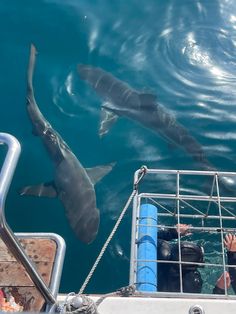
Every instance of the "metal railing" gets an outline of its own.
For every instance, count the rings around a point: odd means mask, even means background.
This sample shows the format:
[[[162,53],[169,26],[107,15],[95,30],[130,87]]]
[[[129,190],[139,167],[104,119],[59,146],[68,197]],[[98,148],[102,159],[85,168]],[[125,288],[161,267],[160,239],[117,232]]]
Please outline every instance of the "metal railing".
[[[0,172],[0,236],[10,251],[19,262],[23,265],[31,279],[35,285],[49,304],[53,304],[56,303],[55,295],[51,291],[44,282],[43,280],[36,270],[33,264],[26,254],[24,250],[16,237],[8,225],[5,218],[5,202],[6,198],[13,175],[17,164],[21,149],[19,143],[16,138],[11,135],[4,133],[0,133],[0,144],[6,144],[8,148],[7,154]],[[53,291],[56,291],[55,286]]]
[[[185,264],[191,265],[191,262],[186,262],[182,261],[181,252],[181,246],[182,240],[179,231],[176,243],[178,246],[178,261],[166,261],[162,259],[148,260],[139,260],[138,255],[139,229],[146,225],[140,223],[140,209],[142,204],[152,204],[158,208],[157,213],[158,221],[157,225],[148,223],[148,227],[154,227],[158,230],[160,228],[164,230],[175,228],[173,221],[177,224],[188,222],[189,226],[189,230],[192,234],[191,239],[200,233],[203,238],[210,234],[216,234],[220,235],[220,240],[218,244],[219,250],[217,253],[221,261],[200,263],[194,262],[193,265],[208,267],[214,269],[221,268],[224,272],[230,267],[235,267],[227,264],[225,255],[224,238],[225,234],[231,232],[235,233],[236,229],[234,225],[236,218],[236,184],[234,192],[232,189],[232,183],[229,190],[224,182],[236,182],[236,172],[195,171],[146,169],[146,173],[145,180],[141,182],[138,192],[133,201],[133,210],[131,240],[130,277],[130,284],[137,284],[137,271],[138,263],[144,262],[149,263],[165,263],[178,264],[179,268],[180,294],[183,293],[182,269]],[[227,289],[226,278],[224,275],[225,296],[229,297]],[[137,181],[138,171],[134,175],[134,182]],[[150,188],[155,191],[151,193],[147,192]],[[205,189],[202,188],[206,185]]]

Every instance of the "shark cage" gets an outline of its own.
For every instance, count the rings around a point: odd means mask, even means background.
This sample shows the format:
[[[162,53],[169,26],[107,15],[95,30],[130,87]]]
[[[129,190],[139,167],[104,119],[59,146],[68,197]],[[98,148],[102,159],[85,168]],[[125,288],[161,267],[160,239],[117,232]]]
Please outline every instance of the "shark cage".
[[[145,174],[137,189],[133,202],[132,232],[131,239],[130,278],[130,284],[136,286],[136,293],[154,296],[186,296],[206,298],[225,298],[235,298],[234,294],[235,288],[232,276],[236,276],[236,257],[226,240],[236,247],[236,239],[234,235],[236,231],[236,187],[232,190],[236,177],[236,172],[193,171],[146,169]],[[140,171],[136,171],[133,182],[137,182]],[[229,273],[232,280],[230,287],[229,283]],[[228,190],[226,183],[230,185]],[[230,260],[229,254],[233,255]]]

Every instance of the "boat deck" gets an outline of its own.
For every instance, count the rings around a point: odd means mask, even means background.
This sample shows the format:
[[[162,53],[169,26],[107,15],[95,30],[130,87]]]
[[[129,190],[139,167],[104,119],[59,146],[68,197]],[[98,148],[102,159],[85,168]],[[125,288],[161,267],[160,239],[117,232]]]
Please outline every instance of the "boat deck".
[[[13,256],[9,251],[1,239],[0,242],[0,286],[3,291],[9,291],[14,298],[17,304],[23,306],[24,311],[39,311],[43,308],[45,301],[41,294],[36,288],[24,268]],[[35,267],[47,285],[49,285],[56,253],[57,245],[55,241],[51,239],[37,238],[19,238],[19,241],[29,257],[35,265]]]
[[[213,313],[216,314],[229,314],[235,312],[236,304],[236,300],[228,300],[224,299],[219,296],[213,299],[196,298],[192,298],[186,294],[178,298],[173,295],[172,297],[161,297],[161,295],[154,297],[147,294],[146,296],[121,297],[111,296],[106,297],[100,304],[98,307],[98,314],[125,314],[123,313],[131,314],[165,314],[169,313],[188,314],[209,314]],[[104,295],[89,295],[90,298],[95,302]],[[58,297],[58,301],[63,302],[67,295],[60,294]]]

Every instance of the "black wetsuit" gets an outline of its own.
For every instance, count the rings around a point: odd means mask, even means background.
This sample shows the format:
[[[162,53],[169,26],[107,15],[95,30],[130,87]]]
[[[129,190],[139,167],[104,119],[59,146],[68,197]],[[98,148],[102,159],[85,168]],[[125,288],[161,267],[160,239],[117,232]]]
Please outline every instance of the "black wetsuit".
[[[232,252],[228,251],[227,253],[228,261],[228,265],[235,265],[235,267],[229,267],[229,272],[231,281],[231,285],[233,289],[235,294],[236,294],[236,252]]]
[[[159,229],[158,234],[158,242],[157,259],[162,260],[169,260],[170,263],[163,263],[159,262],[157,268],[158,266],[157,274],[158,272],[158,291],[173,292],[180,292],[180,273],[178,264],[171,263],[172,260],[177,261],[178,259],[178,244],[172,244],[167,241],[179,238],[178,237],[178,233],[176,229]],[[203,281],[200,273],[197,268],[200,266],[196,265],[186,265],[182,264],[182,276],[183,292],[192,293],[201,293]],[[236,294],[236,252],[231,252],[227,252],[228,265],[235,265],[235,267],[230,267],[228,269],[231,281],[231,284],[235,294]],[[180,242],[187,244],[192,251],[196,253],[196,260],[192,259],[192,261],[203,263],[203,253],[199,254],[199,246],[190,242]],[[226,290],[215,286],[212,292],[215,294],[224,294]],[[191,252],[187,252],[188,256],[188,260],[186,261],[191,261]],[[181,254],[183,253],[181,246]]]
[[[178,233],[176,229],[175,228],[165,229],[159,228],[158,231],[158,239],[160,239],[164,240],[169,241],[173,239],[177,239],[178,237]]]
[[[234,265],[235,267],[229,267],[228,271],[230,276],[231,284],[231,285],[233,289],[235,294],[236,294],[236,256],[236,252],[227,251],[228,266],[229,265]],[[225,293],[225,289],[222,289],[216,286],[215,287],[213,290],[213,293],[218,294],[223,294]]]
[[[170,263],[158,263],[158,291],[173,292],[180,292],[180,282],[179,265],[177,264],[171,263],[172,257],[172,247],[171,243],[166,242],[178,238],[178,233],[176,229],[158,229],[158,242],[157,259],[162,260],[169,260]],[[201,293],[203,283],[200,272],[197,269],[197,265],[192,267],[182,265],[182,274],[183,292],[190,293]],[[228,251],[227,253],[228,265],[235,265],[235,267],[229,267],[228,271],[229,271],[231,282],[231,284],[235,294],[236,294],[236,252],[232,252]],[[226,290],[215,286],[213,290],[213,294],[224,294]]]
[[[162,260],[169,260],[170,263],[158,263],[158,291],[173,292],[180,292],[180,282],[179,265],[175,263],[171,263],[172,257],[172,245],[166,241],[178,238],[178,233],[176,229],[158,229],[158,246],[157,259]],[[183,292],[194,293],[200,293],[202,288],[202,279],[200,274],[196,267],[188,267],[182,266],[182,274]]]

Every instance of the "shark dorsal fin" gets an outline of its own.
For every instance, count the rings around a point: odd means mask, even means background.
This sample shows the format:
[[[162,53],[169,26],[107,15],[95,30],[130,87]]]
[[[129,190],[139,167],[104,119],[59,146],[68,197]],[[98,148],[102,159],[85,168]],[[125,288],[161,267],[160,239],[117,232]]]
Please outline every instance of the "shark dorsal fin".
[[[90,179],[94,185],[99,181],[106,175],[110,172],[115,164],[116,163],[111,163],[111,164],[99,166],[91,168],[86,168],[86,171]]]
[[[114,113],[113,112],[106,109],[102,107],[101,110],[100,126],[99,129],[99,136],[101,137],[107,133],[108,133],[109,130],[116,121],[118,118],[118,116]]]
[[[156,102],[157,98],[155,95],[146,93],[142,93],[144,94],[139,94],[140,104],[140,109],[143,110],[151,110],[151,111],[155,110],[156,106]]]
[[[145,103],[154,102],[157,100],[157,96],[153,94],[147,93],[141,93],[143,94],[139,94],[139,99],[140,97],[141,102]]]

